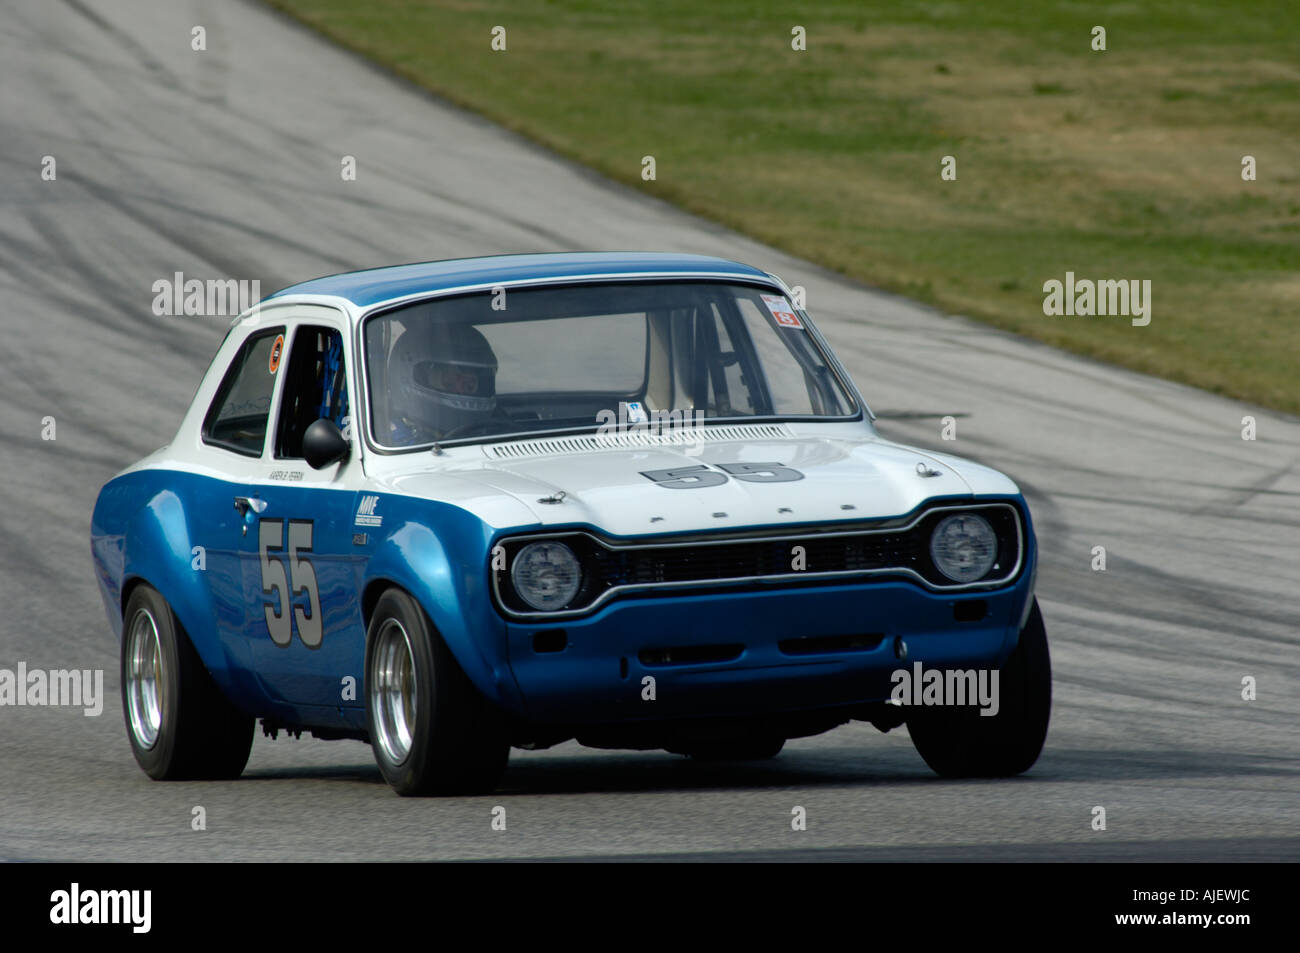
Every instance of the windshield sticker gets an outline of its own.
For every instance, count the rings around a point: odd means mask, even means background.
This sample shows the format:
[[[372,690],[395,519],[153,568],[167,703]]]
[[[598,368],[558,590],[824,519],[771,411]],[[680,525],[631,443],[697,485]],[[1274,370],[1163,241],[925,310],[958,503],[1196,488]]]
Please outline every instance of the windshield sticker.
[[[280,365],[284,346],[284,335],[282,334],[277,336],[272,346],[269,359],[268,366],[269,374],[275,375]]]
[[[625,419],[632,424],[643,424],[648,423],[649,417],[644,407],[641,402],[624,402],[623,406],[625,409]]]
[[[778,325],[786,328],[801,329],[802,325],[800,320],[794,312],[792,307],[784,296],[770,295],[763,294],[761,297]]]

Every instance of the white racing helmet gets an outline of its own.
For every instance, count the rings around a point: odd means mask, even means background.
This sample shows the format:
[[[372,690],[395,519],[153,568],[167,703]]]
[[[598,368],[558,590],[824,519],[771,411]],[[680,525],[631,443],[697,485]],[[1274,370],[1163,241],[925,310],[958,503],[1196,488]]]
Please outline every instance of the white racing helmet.
[[[498,362],[485,336],[470,324],[422,320],[405,329],[394,348],[389,368],[394,413],[421,430],[427,438],[436,439],[492,417],[496,409],[495,380]]]

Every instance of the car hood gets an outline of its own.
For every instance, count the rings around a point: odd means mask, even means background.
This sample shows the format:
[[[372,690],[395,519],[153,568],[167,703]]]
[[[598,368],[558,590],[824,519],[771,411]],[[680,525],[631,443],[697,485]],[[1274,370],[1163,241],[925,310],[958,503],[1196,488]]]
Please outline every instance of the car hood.
[[[392,480],[397,492],[451,502],[474,512],[491,525],[587,524],[615,536],[730,530],[751,526],[884,518],[908,513],[929,498],[982,494],[1016,494],[1016,485],[997,471],[955,457],[923,451],[875,438],[857,440],[816,437],[791,437],[768,440],[552,453],[515,459],[491,459],[500,450],[484,446],[480,462],[459,461]],[[664,487],[643,473],[706,466],[722,474],[719,464],[779,464],[803,475],[789,482],[752,482],[730,474],[722,484],[681,489]],[[934,473],[928,477],[918,473],[918,463]]]

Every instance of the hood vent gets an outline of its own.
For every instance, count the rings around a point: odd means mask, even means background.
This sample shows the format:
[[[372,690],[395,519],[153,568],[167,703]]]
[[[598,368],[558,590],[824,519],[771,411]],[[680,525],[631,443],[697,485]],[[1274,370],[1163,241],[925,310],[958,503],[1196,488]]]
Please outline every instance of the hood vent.
[[[700,428],[667,428],[661,434],[650,430],[636,430],[618,433],[573,436],[511,442],[484,446],[484,454],[492,459],[516,459],[550,455],[634,448],[687,446],[745,440],[790,438],[794,436],[791,430],[784,424],[754,424],[730,426],[707,426]]]

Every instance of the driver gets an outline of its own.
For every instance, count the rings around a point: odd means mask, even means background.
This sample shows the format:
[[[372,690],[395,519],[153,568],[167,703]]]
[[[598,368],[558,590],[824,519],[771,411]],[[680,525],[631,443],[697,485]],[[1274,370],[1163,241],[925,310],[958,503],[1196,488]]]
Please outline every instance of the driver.
[[[393,408],[391,427],[392,445],[409,446],[445,439],[460,432],[472,433],[474,424],[487,423],[496,413],[495,379],[498,366],[497,358],[482,333],[469,324],[426,320],[414,323],[405,329],[394,348],[389,367]]]

